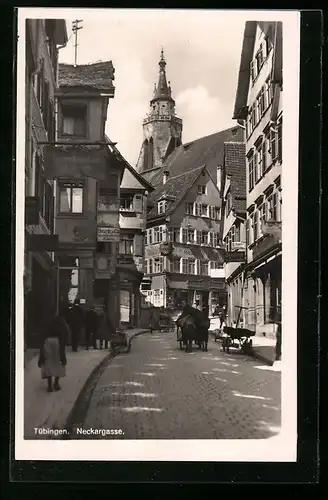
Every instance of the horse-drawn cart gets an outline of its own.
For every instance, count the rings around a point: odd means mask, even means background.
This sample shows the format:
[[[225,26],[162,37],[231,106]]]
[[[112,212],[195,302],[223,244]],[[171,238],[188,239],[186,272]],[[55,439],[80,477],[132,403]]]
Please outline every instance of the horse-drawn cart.
[[[224,352],[229,352],[230,347],[237,347],[241,349],[245,354],[250,354],[252,347],[252,341],[251,337],[255,335],[255,332],[244,328],[238,328],[225,326],[223,329],[222,342],[222,348]]]

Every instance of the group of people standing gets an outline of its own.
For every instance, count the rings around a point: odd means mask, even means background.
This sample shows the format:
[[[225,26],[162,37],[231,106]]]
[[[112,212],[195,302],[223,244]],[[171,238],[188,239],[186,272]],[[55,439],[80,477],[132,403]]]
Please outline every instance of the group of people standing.
[[[208,351],[209,326],[210,328],[209,310],[208,306],[205,306],[201,309],[195,308],[184,302],[182,306],[182,312],[179,316],[176,321],[177,328],[181,330],[181,335],[182,343],[184,344],[186,352],[192,352],[192,342],[195,341],[203,351]]]
[[[56,315],[48,311],[44,320],[41,334],[40,351],[38,362],[41,372],[42,379],[46,379],[48,384],[48,392],[51,392],[60,390],[59,379],[66,375],[66,346],[70,339],[73,352],[77,352],[84,332],[85,336],[85,349],[89,349],[90,346],[97,350],[97,341],[99,341],[99,349],[108,347],[113,331],[107,312],[100,317],[93,307],[84,311],[76,300],[72,307],[65,309],[61,309]]]

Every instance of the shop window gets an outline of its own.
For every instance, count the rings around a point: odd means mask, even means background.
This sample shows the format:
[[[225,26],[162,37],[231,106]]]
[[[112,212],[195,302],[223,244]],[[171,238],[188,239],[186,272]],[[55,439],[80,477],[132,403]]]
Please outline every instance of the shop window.
[[[61,182],[59,185],[59,213],[83,213],[84,184],[81,182]]]
[[[123,255],[132,255],[133,253],[133,245],[134,235],[130,234],[126,234],[122,233],[120,237],[119,246],[119,253]]]

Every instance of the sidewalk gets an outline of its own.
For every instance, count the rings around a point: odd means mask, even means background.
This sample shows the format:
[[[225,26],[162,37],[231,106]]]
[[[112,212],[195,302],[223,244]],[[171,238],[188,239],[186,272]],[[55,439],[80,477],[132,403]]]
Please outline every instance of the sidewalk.
[[[26,353],[26,358],[27,363],[24,372],[24,439],[36,439],[34,428],[53,429],[65,429],[65,425],[78,396],[83,389],[87,381],[92,374],[101,364],[111,357],[110,350],[95,350],[91,349],[87,350],[82,346],[78,352],[72,352],[68,346],[66,355],[67,359],[66,377],[61,380],[62,391],[47,393],[46,388],[46,381],[41,379],[40,370],[37,365],[38,359],[38,355],[35,350]],[[135,336],[148,331],[142,328],[125,330],[129,340]],[[47,436],[38,435],[38,439],[47,439]]]

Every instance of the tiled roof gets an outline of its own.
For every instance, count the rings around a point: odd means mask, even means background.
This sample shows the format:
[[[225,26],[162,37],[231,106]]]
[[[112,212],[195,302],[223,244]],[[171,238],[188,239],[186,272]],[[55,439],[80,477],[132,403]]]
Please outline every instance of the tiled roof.
[[[241,142],[226,142],[224,145],[225,155],[224,166],[226,175],[230,177],[230,181],[232,200],[232,206],[234,211],[238,214],[242,214],[246,212],[246,150],[245,143]]]
[[[162,183],[163,173],[166,169],[171,177],[191,171],[205,164],[207,169],[214,180],[216,180],[217,173],[216,170],[217,166],[223,165],[224,157],[224,143],[228,141],[243,141],[243,129],[237,125],[237,126],[200,138],[196,140],[180,146],[174,150],[165,162],[162,168],[143,173],[146,179],[155,186]]]
[[[186,193],[194,183],[205,167],[202,166],[193,170],[179,174],[171,178],[169,178],[165,184],[158,185],[154,192],[149,197],[149,201],[152,207],[146,218],[149,220],[158,216],[157,202],[165,195],[174,197],[174,201],[170,202],[166,214],[171,213],[177,206]]]
[[[59,87],[81,87],[99,90],[113,89],[114,74],[115,70],[111,61],[107,61],[105,62],[99,62],[91,64],[74,66],[69,64],[59,64],[59,72],[58,83]]]

